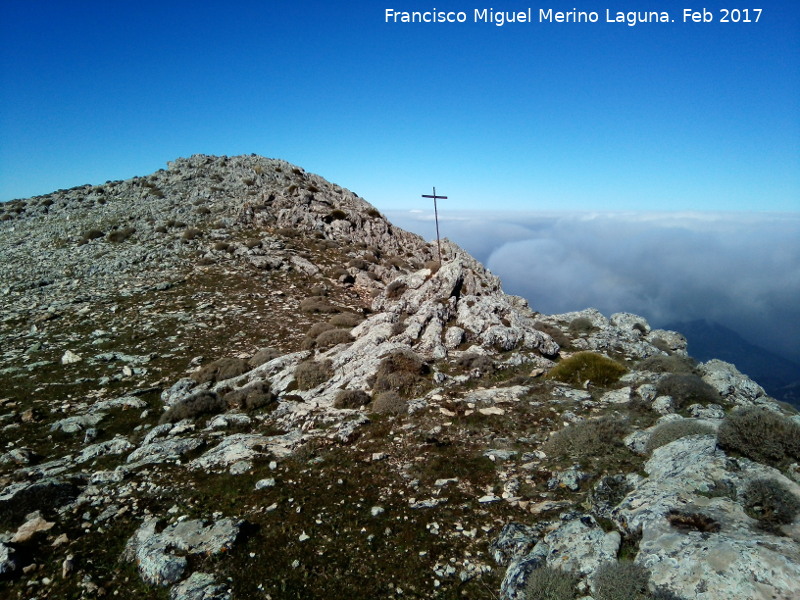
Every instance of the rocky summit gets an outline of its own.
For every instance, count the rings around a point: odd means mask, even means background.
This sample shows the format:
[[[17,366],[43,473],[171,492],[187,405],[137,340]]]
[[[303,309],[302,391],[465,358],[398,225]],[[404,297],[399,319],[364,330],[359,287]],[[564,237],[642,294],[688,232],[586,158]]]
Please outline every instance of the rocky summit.
[[[153,175],[69,189],[0,206],[0,598],[339,599],[412,598],[534,600],[797,599],[800,590],[800,418],[730,363],[692,360],[681,333],[652,329],[645,319],[625,312],[608,316],[591,309],[557,316],[537,313],[524,299],[502,293],[500,280],[452,242],[443,241],[441,262],[435,245],[395,227],[360,196],[288,163],[256,156],[214,157],[201,155],[175,161]]]

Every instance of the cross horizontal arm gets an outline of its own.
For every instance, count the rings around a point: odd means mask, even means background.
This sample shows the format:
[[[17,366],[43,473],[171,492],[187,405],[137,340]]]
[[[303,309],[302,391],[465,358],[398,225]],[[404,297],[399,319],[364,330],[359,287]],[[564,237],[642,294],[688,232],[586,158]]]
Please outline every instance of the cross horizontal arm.
[[[448,199],[448,197],[447,196],[433,195],[423,195],[421,196],[425,198],[444,199]]]

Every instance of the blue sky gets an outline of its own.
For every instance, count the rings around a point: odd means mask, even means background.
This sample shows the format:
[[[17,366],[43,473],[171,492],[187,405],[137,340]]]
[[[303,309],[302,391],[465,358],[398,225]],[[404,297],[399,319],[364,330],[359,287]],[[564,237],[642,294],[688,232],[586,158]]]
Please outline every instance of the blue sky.
[[[605,3],[529,4],[522,2],[321,2],[272,0],[213,2],[43,1],[3,0],[0,15],[0,200],[45,193],[58,188],[149,174],[180,155],[255,153],[288,160],[357,192],[381,209],[423,207],[420,196],[433,186],[450,197],[444,209],[800,211],[800,4],[765,0],[759,23],[719,24],[719,8],[734,5],[713,1],[703,2],[716,19],[713,23],[681,23],[684,5],[670,1]],[[502,10],[540,9],[598,11],[600,24],[385,24],[384,10],[462,10],[472,19],[474,8]],[[668,10],[675,23],[628,25],[604,23],[606,7],[615,10]]]

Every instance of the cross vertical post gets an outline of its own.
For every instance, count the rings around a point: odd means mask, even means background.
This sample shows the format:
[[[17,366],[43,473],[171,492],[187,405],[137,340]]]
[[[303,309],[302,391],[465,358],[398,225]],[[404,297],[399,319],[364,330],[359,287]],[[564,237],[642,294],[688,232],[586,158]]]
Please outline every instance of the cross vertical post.
[[[435,187],[433,187],[433,195],[422,195],[422,197],[427,198],[432,198],[434,202],[435,218],[437,238],[437,245],[439,257],[439,263],[441,267],[442,261],[442,256],[440,240],[438,218],[438,214],[437,199],[446,199],[449,197],[443,196],[437,196]]]

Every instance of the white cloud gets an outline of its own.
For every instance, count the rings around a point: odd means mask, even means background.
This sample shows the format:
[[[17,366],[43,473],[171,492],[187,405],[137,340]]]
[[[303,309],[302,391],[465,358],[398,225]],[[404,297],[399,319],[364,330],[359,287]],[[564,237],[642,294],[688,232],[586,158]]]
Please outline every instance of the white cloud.
[[[800,214],[718,213],[484,213],[440,214],[441,232],[467,249],[502,279],[505,291],[527,297],[536,310],[552,314],[594,306],[606,314],[625,310],[640,314],[656,325],[668,322],[707,318],[736,330],[751,341],[791,357],[800,358],[797,340],[800,336]],[[398,225],[432,238],[436,236],[428,214],[404,215],[391,215]]]

